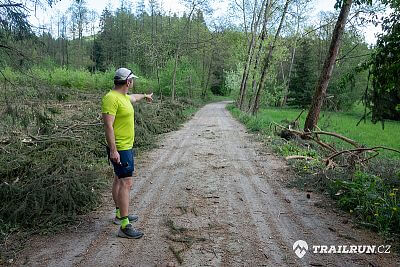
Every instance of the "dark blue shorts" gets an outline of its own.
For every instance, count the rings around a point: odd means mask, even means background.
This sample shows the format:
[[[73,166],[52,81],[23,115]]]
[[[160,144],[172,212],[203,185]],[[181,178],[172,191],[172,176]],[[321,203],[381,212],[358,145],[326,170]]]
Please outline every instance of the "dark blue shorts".
[[[127,150],[119,150],[118,152],[120,156],[120,164],[118,164],[110,160],[110,150],[108,146],[107,149],[107,153],[109,161],[111,162],[114,168],[114,172],[117,177],[119,178],[123,178],[130,177],[133,175],[134,167],[134,153],[133,149]]]

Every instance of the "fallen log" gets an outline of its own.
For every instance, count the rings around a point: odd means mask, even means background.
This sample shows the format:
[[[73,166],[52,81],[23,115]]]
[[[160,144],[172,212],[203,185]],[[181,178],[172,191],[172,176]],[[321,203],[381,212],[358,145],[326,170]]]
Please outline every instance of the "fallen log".
[[[386,150],[398,153],[400,153],[400,150],[382,146],[368,147],[364,147],[357,142],[349,138],[339,134],[332,132],[323,131],[318,128],[318,131],[303,131],[292,129],[290,124],[287,128],[277,123],[273,122],[276,126],[283,130],[280,135],[285,132],[285,136],[298,136],[299,138],[313,141],[320,146],[330,151],[332,153],[323,160],[328,168],[334,168],[337,166],[342,166],[335,162],[335,158],[339,156],[348,154],[347,163],[348,164],[344,166],[353,166],[357,163],[361,164],[368,161],[373,158],[379,155],[379,150]],[[321,135],[326,135],[334,137],[339,139],[345,142],[350,144],[356,148],[353,149],[347,149],[339,151],[331,144],[321,141],[319,137]],[[294,159],[302,159],[309,160],[314,159],[304,156],[299,156],[295,155],[286,157],[287,160]],[[365,157],[367,156],[362,154],[365,152],[375,152],[375,154],[371,156]]]

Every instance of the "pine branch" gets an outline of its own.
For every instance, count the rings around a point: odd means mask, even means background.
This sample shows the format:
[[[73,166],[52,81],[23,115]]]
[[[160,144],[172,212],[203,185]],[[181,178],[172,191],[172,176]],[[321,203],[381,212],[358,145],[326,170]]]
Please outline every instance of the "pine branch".
[[[12,7],[23,7],[23,4],[19,3],[14,3],[16,4],[0,4],[0,8],[4,8],[5,6],[5,8]]]

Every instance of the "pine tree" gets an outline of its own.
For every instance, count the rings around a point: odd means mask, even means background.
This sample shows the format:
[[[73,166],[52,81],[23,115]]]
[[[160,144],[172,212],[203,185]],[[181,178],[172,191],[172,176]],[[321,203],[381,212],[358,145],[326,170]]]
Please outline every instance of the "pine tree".
[[[308,38],[309,39],[304,39],[300,45],[295,61],[294,71],[293,76],[290,82],[288,101],[288,105],[296,106],[301,107],[306,107],[310,105],[316,81],[316,69],[317,61],[315,57],[314,49],[312,40]]]

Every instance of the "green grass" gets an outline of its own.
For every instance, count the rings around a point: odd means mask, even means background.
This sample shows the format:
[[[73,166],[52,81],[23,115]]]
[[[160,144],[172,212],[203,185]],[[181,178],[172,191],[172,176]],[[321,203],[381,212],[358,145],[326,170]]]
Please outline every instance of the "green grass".
[[[185,117],[189,117],[195,114],[199,109],[200,108],[194,107],[188,107],[183,110],[183,114]]]
[[[400,122],[390,121],[386,121],[383,129],[380,123],[374,124],[368,119],[365,124],[363,121],[358,126],[356,125],[362,116],[362,109],[358,105],[353,111],[347,112],[322,112],[320,118],[318,125],[322,130],[334,132],[348,137],[361,144],[369,147],[376,146],[384,146],[394,148],[400,150]],[[292,121],[300,114],[301,110],[299,109],[275,108],[271,108],[267,109],[261,109],[259,113],[254,117],[249,117],[248,122],[250,130],[261,131],[269,131],[272,122],[280,123],[284,120]],[[400,158],[400,154],[393,152],[383,152],[380,154],[390,158]],[[304,111],[299,120],[300,126],[301,128],[303,125],[308,111]],[[332,138],[326,137],[326,140],[332,141]],[[344,143],[343,147],[347,147]]]

